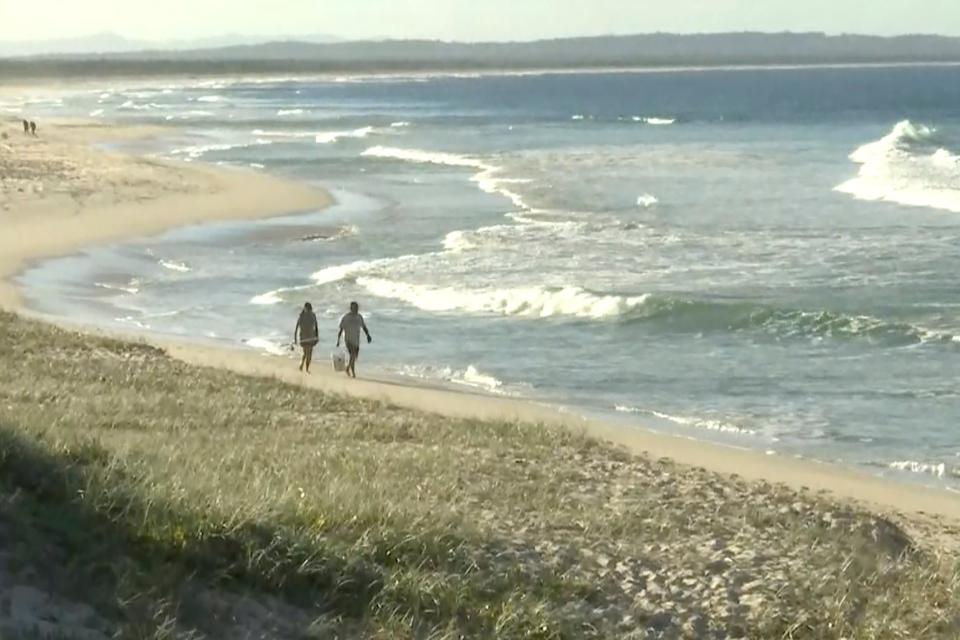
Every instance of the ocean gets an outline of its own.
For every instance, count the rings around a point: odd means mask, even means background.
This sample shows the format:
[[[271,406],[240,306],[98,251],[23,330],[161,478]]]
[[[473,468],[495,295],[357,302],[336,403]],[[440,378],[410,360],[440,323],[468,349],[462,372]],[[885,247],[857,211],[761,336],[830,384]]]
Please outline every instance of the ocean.
[[[298,309],[311,300],[329,343],[319,357],[333,350],[337,320],[352,299],[359,302],[376,341],[361,354],[360,373],[531,399],[607,420],[735,446],[846,464],[879,474],[960,489],[960,290],[960,67],[898,67],[431,76],[116,83],[0,106],[10,114],[71,115],[169,126],[169,135],[126,149],[166,157],[263,171],[319,185],[336,195],[333,208],[270,220],[202,225],[43,262],[21,275],[30,306],[97,325],[134,328],[288,356]]]

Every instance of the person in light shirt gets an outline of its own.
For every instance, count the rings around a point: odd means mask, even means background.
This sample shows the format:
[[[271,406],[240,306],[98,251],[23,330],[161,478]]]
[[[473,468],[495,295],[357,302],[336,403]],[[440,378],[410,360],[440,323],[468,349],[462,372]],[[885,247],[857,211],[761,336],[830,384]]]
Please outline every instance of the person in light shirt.
[[[361,329],[366,336],[368,344],[372,342],[372,337],[365,324],[363,317],[359,312],[359,306],[357,302],[351,302],[349,312],[342,317],[340,321],[337,342],[337,347],[340,346],[341,338],[343,338],[349,355],[349,361],[346,370],[347,375],[356,378],[356,361],[359,354]]]

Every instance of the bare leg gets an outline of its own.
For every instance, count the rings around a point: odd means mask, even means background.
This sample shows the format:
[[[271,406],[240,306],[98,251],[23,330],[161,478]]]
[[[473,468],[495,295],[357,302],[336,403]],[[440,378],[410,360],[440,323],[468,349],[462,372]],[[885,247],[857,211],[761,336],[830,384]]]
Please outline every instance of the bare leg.
[[[310,366],[312,359],[312,355],[313,345],[308,345],[304,347],[304,354],[305,368],[307,373],[310,373]]]
[[[348,349],[349,353],[349,362],[347,368],[347,375],[351,377],[356,378],[355,366],[358,354],[358,350],[354,349]]]
[[[299,371],[303,371],[306,360],[307,347],[303,345],[302,350],[303,352],[301,358],[299,366]]]

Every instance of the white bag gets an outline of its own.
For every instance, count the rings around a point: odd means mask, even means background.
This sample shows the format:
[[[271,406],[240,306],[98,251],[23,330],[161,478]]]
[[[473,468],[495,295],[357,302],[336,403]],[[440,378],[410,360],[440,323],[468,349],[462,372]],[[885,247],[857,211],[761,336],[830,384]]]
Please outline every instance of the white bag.
[[[343,353],[333,353],[331,356],[334,370],[337,372],[344,372],[346,369],[346,359]]]

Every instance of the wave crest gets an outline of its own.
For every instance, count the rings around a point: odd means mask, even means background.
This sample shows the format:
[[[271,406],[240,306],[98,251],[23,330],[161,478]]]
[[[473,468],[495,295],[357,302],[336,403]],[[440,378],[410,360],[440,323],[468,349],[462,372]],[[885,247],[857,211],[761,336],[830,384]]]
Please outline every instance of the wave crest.
[[[850,155],[851,160],[861,166],[856,177],[836,187],[836,191],[847,193],[860,200],[893,202],[910,206],[927,207],[960,213],[960,157],[945,148],[937,147],[938,139],[937,129],[905,120],[896,124],[890,132],[879,140],[861,146]]]
[[[381,298],[398,299],[425,311],[438,312],[461,311],[471,313],[487,313],[514,316],[543,317],[566,316],[595,319],[617,318],[644,304],[648,296],[627,297],[616,295],[603,295],[595,294],[578,287],[548,288],[538,286],[534,287],[476,290],[470,290],[415,284],[375,277],[357,277],[356,282],[372,294]]]
[[[618,405],[614,409],[620,413],[643,414],[655,417],[678,425],[722,433],[753,436],[758,434],[756,430],[736,425],[731,422],[712,418],[673,415],[653,410],[648,410],[630,406]]]
[[[696,333],[725,332],[735,333],[746,332],[764,333],[775,339],[859,339],[870,340],[886,346],[904,346],[923,343],[951,343],[955,341],[951,334],[924,328],[904,322],[892,322],[871,316],[849,314],[828,310],[787,309],[752,303],[723,303],[700,300],[688,300],[663,296],[650,296],[645,305],[631,313],[630,321],[660,323],[667,331]]]

